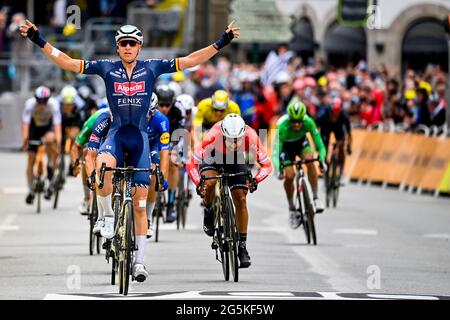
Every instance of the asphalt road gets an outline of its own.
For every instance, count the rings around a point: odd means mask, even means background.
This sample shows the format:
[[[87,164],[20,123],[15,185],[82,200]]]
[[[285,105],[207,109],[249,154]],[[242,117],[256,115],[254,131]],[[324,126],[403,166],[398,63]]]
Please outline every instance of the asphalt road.
[[[247,246],[253,263],[249,269],[241,269],[239,283],[224,282],[220,264],[215,259],[215,252],[210,248],[211,240],[201,230],[202,217],[198,199],[193,201],[188,213],[187,230],[177,231],[174,224],[162,225],[159,244],[149,240],[145,259],[150,276],[145,283],[131,283],[129,298],[150,299],[224,299],[228,298],[251,299],[259,298],[280,299],[300,298],[316,299],[391,298],[432,299],[436,296],[450,296],[450,198],[433,198],[429,195],[415,195],[375,186],[346,185],[342,190],[338,209],[328,209],[316,218],[318,246],[307,245],[302,228],[293,231],[288,225],[287,205],[281,182],[272,177],[260,185],[257,192],[249,196],[250,224]],[[44,202],[42,214],[35,214],[35,207],[25,205],[26,188],[24,171],[26,160],[26,154],[2,152],[0,159],[0,299],[54,299],[123,298],[118,293],[118,286],[109,285],[110,267],[102,255],[88,256],[88,220],[77,212],[82,195],[79,179],[69,178],[61,197],[59,210],[52,210],[49,202]]]

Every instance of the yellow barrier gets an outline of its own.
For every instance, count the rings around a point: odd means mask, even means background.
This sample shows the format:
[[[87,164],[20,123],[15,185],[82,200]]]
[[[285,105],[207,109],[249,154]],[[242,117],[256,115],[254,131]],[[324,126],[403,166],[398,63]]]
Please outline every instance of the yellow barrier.
[[[406,133],[393,133],[373,131],[353,130],[353,154],[346,159],[345,174],[353,179],[366,180],[373,182],[381,182],[390,184],[417,187],[426,190],[438,190],[442,192],[450,192],[450,139],[441,139]]]

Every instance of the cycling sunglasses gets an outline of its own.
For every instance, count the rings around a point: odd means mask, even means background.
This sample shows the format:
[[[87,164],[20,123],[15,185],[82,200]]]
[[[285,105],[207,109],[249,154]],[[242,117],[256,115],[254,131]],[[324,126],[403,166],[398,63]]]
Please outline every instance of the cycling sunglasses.
[[[303,120],[289,120],[291,124],[302,124],[303,122]]]
[[[159,107],[165,108],[169,108],[171,105],[171,103],[158,103]]]
[[[119,42],[119,46],[123,47],[127,47],[125,46],[130,45],[130,47],[135,47],[138,43],[137,41],[133,40],[122,40]]]

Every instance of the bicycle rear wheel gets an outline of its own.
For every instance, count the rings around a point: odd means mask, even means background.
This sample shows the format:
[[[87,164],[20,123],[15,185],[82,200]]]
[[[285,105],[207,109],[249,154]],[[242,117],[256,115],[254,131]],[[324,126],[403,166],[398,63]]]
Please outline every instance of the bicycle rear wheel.
[[[305,209],[307,217],[307,221],[310,235],[311,235],[312,241],[315,246],[317,244],[317,242],[314,219],[314,208],[311,201],[308,187],[305,181],[306,180],[302,180],[302,186]]]
[[[234,209],[231,198],[226,198],[224,206],[224,215],[227,221],[227,227],[225,233],[228,246],[228,250],[230,270],[233,276],[234,282],[238,282],[239,274],[238,249],[238,243],[237,245],[238,239],[237,230],[235,220],[235,216]]]
[[[132,261],[132,254],[134,250],[134,245],[132,237],[133,220],[132,218],[133,214],[133,210],[132,203],[130,202],[125,205],[124,212],[124,225],[122,242],[123,246],[123,259],[120,266],[121,266],[120,275],[121,286],[123,289],[123,294],[126,295],[128,294],[130,275],[131,277]]]

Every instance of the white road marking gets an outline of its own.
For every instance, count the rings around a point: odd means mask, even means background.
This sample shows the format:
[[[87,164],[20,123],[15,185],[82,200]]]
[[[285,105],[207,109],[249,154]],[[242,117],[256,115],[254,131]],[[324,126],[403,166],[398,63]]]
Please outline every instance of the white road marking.
[[[43,300],[123,300],[121,299],[131,300],[196,300],[200,299],[205,300],[235,300],[238,295],[240,300],[256,300],[260,299],[265,300],[331,300],[372,300],[389,299],[402,300],[406,299],[411,300],[439,300],[439,297],[431,296],[414,295],[378,294],[365,293],[357,294],[353,293],[347,294],[343,292],[266,292],[236,292],[192,291],[184,292],[146,292],[131,292],[125,297],[120,294],[111,292],[68,294],[47,294]]]
[[[447,239],[447,241],[450,237],[450,234],[442,233],[438,233],[434,234],[426,234],[422,236],[426,238],[443,239]]]
[[[436,297],[430,296],[410,295],[398,295],[378,294],[367,294],[368,297],[370,297],[378,299],[398,299],[417,300],[440,300]]]
[[[12,231],[11,228],[14,229],[15,227],[19,228],[18,226],[13,226],[12,223],[16,218],[17,216],[17,214],[13,213],[10,214],[9,213],[0,225],[0,237],[2,236],[5,231]]]
[[[377,235],[378,233],[378,231],[377,230],[369,229],[334,229],[333,232],[339,234],[343,234],[362,235]]]

